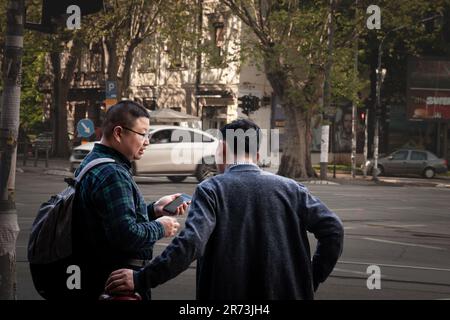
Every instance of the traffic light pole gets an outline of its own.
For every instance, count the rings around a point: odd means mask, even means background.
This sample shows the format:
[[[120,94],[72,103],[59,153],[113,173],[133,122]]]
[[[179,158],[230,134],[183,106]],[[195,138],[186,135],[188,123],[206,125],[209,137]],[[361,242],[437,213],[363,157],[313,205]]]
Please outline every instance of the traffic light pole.
[[[364,119],[365,123],[364,124],[364,154],[363,173],[365,179],[367,176],[367,171],[368,151],[368,125],[369,109],[366,109],[366,111]]]
[[[381,106],[381,87],[383,79],[383,72],[381,68],[382,47],[385,40],[387,36],[392,30],[386,34],[382,39],[379,45],[378,52],[378,63],[376,72],[377,76],[376,87],[376,101],[374,110],[375,116],[375,121],[374,144],[374,162],[372,170],[372,181],[379,182],[378,176],[379,172],[378,167],[379,143],[379,129]]]
[[[14,196],[17,147],[21,88],[21,71],[23,51],[24,14],[24,0],[9,0],[7,7],[7,21],[3,70],[3,83],[4,89],[2,99],[2,109],[0,121],[0,210],[0,300],[12,300],[16,298],[16,242],[19,231],[15,201]]]

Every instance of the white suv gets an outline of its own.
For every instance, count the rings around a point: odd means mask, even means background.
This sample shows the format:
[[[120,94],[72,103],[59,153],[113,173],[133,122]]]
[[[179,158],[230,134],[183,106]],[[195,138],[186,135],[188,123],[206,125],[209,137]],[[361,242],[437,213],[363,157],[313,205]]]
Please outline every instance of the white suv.
[[[133,162],[132,165],[134,175],[138,175],[167,176],[168,179],[174,182],[180,182],[184,180],[189,176],[195,176],[198,181],[202,181],[215,173],[214,157],[218,142],[216,138],[210,134],[200,130],[177,126],[169,126],[155,125],[150,127],[150,143],[141,159]],[[84,158],[93,148],[95,142],[92,142],[75,147],[70,158],[71,166],[71,170],[75,171]]]

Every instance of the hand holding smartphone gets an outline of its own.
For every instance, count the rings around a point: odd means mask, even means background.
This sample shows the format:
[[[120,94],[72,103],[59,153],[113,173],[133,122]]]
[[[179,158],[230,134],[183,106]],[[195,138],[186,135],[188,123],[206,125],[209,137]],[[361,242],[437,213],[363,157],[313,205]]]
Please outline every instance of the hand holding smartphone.
[[[175,215],[176,213],[177,208],[184,203],[191,201],[192,197],[186,194],[182,194],[174,200],[169,203],[165,206],[164,205],[163,210],[171,215]]]

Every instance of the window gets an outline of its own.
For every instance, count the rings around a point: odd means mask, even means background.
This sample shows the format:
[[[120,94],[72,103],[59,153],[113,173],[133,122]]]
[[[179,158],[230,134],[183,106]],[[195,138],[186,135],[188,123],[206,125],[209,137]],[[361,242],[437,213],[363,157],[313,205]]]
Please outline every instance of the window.
[[[393,160],[405,160],[407,159],[408,151],[400,151],[393,154]]]
[[[171,137],[171,143],[179,143],[184,142],[182,143],[187,143],[191,142],[191,133],[189,130],[179,129],[175,129],[177,130],[173,130]]]
[[[412,151],[411,156],[411,160],[420,161],[427,160],[427,154],[424,152],[422,152]]]
[[[156,110],[157,108],[157,103],[155,98],[143,98],[143,103],[144,107],[152,111]]]
[[[150,144],[157,144],[170,143],[172,132],[172,130],[162,130],[157,132],[156,132],[151,136],[150,140]]]
[[[209,66],[213,68],[225,68],[226,66],[226,24],[227,18],[224,12],[217,11],[209,15],[210,48],[209,62]]]
[[[196,143],[205,142],[213,142],[214,140],[206,135],[195,132],[191,132],[192,136],[192,141]]]

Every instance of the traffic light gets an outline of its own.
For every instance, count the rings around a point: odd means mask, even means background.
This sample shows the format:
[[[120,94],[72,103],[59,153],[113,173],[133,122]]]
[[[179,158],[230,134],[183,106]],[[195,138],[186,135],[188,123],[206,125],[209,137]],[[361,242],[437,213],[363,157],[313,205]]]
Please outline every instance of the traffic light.
[[[67,14],[67,10],[69,6],[75,5],[79,7],[81,12],[81,16],[92,14],[98,12],[104,8],[103,0],[43,0],[42,7],[42,15],[40,24],[25,23],[25,28],[47,33],[56,33],[57,24],[60,18]]]
[[[255,96],[251,96],[251,111],[253,112],[259,109],[260,107],[260,100],[259,98]]]
[[[260,108],[260,99],[255,96],[245,95],[243,96],[238,98],[238,102],[239,101],[243,102],[239,104],[237,106],[243,110],[242,112],[248,116],[249,116],[249,114],[254,112]]]
[[[366,114],[365,111],[362,111],[360,114],[360,121],[363,123],[365,123]]]
[[[242,109],[245,109],[247,106],[247,100],[248,96],[246,95],[245,95],[241,97],[238,97],[238,101],[242,102],[240,103],[238,103],[238,107]]]

